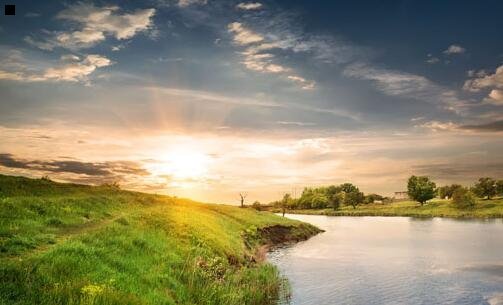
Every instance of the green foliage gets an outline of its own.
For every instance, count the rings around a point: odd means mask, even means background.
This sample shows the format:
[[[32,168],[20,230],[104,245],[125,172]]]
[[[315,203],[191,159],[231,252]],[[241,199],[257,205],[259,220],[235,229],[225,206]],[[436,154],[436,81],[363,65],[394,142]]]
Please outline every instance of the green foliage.
[[[322,192],[315,192],[311,198],[311,208],[318,209],[325,208],[328,206],[329,202],[327,195]]]
[[[314,197],[316,192],[321,192],[321,189],[305,188],[304,189],[301,196],[297,201],[295,207],[298,208],[305,208],[309,209],[312,208],[313,197]]]
[[[294,204],[294,200],[293,199],[289,193],[285,193],[281,202],[281,206],[284,208],[289,208]]]
[[[333,194],[332,194],[329,201],[329,206],[335,210],[339,209],[339,208],[342,204],[344,201],[344,193],[342,192],[338,192]]]
[[[495,180],[491,178],[487,177],[483,177],[485,178],[480,178],[473,188],[473,192],[478,196],[484,198],[482,197],[487,197],[487,199],[491,199],[491,197],[494,197],[497,193],[497,184]]]
[[[374,203],[376,201],[384,201],[385,197],[382,196],[377,194],[368,194],[370,195],[365,195],[363,202],[363,203],[368,204]]]
[[[408,190],[408,195],[413,199],[418,202],[422,205],[427,201],[435,197],[436,184],[429,179],[428,177],[424,176],[414,176],[414,175],[409,178],[407,186]]]
[[[358,188],[352,184],[348,183],[345,183],[338,186],[332,185],[327,187],[311,188],[304,188],[301,197],[297,199],[293,199],[289,207],[295,209],[320,209],[331,208],[336,210],[343,204],[355,207],[364,201],[364,196],[362,192],[360,192]]]
[[[503,196],[503,180],[498,180],[496,183],[496,191],[497,195],[502,196]]]
[[[359,192],[359,189],[354,185],[350,183],[343,183],[345,184],[341,184],[340,187],[341,191],[347,194],[350,193],[354,193]]]
[[[448,185],[440,187],[437,190],[439,198],[444,199],[451,199],[454,193],[457,189],[462,188],[462,186],[458,184],[451,184],[453,185]]]
[[[293,210],[289,213],[341,216],[398,216],[421,217],[441,217],[464,218],[503,218],[503,198],[498,199],[484,200],[476,199],[476,205],[472,208],[459,208],[454,205],[451,200],[433,199],[429,201],[427,205],[419,206],[413,201],[403,201],[386,204],[372,204],[358,205],[355,210],[350,206],[341,206],[338,210],[328,209],[321,209]]]
[[[275,303],[282,280],[276,269],[269,264],[256,262],[255,254],[261,241],[259,231],[270,226],[281,226],[293,234],[298,231],[306,232],[302,223],[255,210],[219,205],[201,204],[182,199],[117,190],[108,186],[92,187],[57,183],[45,180],[0,176],[0,304],[39,304],[43,305],[132,304],[220,304],[224,305],[245,304],[259,305]],[[257,237],[244,244],[244,235]]]
[[[476,199],[474,194],[469,190],[468,189],[463,187],[458,187],[454,192],[452,196],[452,202],[454,206],[460,209],[465,209],[474,207],[476,203]]]
[[[357,189],[359,188],[355,188],[349,192],[344,192],[344,202],[346,205],[350,205],[355,209],[357,205],[358,205],[364,201],[364,194]]]
[[[259,211],[261,210],[261,205],[259,201],[254,201],[252,204],[252,208],[253,208]]]

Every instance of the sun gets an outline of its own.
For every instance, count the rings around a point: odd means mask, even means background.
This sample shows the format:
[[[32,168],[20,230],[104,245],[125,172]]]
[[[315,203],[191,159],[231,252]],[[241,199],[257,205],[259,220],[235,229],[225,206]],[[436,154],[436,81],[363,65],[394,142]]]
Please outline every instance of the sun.
[[[166,152],[165,152],[155,159],[159,162],[153,163],[149,167],[149,171],[153,174],[159,176],[166,175],[176,179],[199,179],[204,177],[208,171],[208,166],[210,162],[210,158],[206,154],[196,151],[185,149],[178,149]]]

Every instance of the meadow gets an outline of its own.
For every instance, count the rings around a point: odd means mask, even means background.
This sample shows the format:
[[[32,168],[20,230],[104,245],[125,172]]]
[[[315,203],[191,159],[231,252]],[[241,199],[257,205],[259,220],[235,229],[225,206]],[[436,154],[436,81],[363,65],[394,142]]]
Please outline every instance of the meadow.
[[[94,186],[55,183],[47,179],[32,179],[0,175],[0,304],[228,304],[272,304],[276,302],[280,288],[284,290],[287,285],[275,267],[264,261],[264,247],[306,239],[320,231],[316,228],[307,224],[247,208],[201,203],[165,196],[124,191],[112,185]]]
[[[403,201],[384,204],[361,204],[354,208],[351,206],[342,206],[335,210],[331,208],[321,209],[297,209],[287,210],[287,213],[298,214],[320,215],[341,216],[399,216],[422,217],[440,217],[463,218],[503,218],[503,198],[499,198],[488,200],[478,198],[474,207],[470,208],[461,209],[455,206],[451,200],[441,199],[434,199],[421,206],[418,202],[412,201]],[[281,212],[281,209],[277,208],[271,210],[277,212]]]

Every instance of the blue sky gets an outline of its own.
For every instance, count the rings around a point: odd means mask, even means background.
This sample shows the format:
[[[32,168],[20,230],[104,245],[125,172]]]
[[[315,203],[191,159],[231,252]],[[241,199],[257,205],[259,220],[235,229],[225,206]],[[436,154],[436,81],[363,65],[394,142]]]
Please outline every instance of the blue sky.
[[[34,176],[48,174],[59,180],[97,183],[116,179],[129,188],[178,194],[204,200],[233,202],[236,192],[246,190],[261,200],[269,200],[281,193],[301,186],[354,181],[367,191],[388,193],[404,188],[404,178],[411,173],[430,175],[441,183],[459,182],[466,184],[481,175],[503,176],[503,165],[499,159],[502,146],[503,108],[503,4],[499,1],[268,1],[155,0],[149,1],[108,1],[58,2],[16,1],[17,16],[1,16],[0,67],[0,127],[2,131],[0,171]]]

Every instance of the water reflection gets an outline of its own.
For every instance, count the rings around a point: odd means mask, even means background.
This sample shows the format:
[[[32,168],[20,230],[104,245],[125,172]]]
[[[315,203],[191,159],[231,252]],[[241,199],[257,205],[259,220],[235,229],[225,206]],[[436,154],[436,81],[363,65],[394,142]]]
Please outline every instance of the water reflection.
[[[293,291],[291,304],[314,305],[347,304],[500,304],[495,303],[503,292],[503,224],[501,220],[457,220],[438,218],[423,219],[402,217],[338,217],[303,215],[287,215],[289,217],[309,222],[327,231],[295,246],[275,251],[269,257],[290,281]]]

